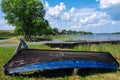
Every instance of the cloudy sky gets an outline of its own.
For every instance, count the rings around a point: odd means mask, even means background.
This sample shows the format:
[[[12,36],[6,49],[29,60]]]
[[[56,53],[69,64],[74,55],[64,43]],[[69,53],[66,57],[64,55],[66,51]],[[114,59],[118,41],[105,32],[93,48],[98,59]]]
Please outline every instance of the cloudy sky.
[[[73,30],[82,31],[88,31],[96,33],[107,33],[120,32],[120,0],[42,0],[43,3],[46,11],[46,14],[45,19],[47,19],[52,27],[56,27],[60,29],[60,30],[65,29],[69,30],[69,29]],[[15,28],[7,24],[7,20],[6,22],[3,17],[5,15],[1,12],[1,8],[0,11],[0,29],[13,29]]]

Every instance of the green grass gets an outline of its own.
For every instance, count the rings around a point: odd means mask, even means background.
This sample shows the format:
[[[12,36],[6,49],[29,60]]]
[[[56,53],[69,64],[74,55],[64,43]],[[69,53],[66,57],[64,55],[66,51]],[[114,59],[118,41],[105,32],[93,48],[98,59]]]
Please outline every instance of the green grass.
[[[14,33],[14,30],[0,30],[0,32],[9,32]]]
[[[37,71],[33,72],[25,73],[20,76],[6,76],[2,74],[2,68],[1,68],[4,63],[9,59],[10,59],[13,54],[15,51],[16,47],[0,47],[0,80],[120,80],[120,71],[113,72],[99,71],[98,69],[98,72],[94,71],[86,71],[80,70],[80,73],[79,74],[74,76],[68,71],[63,70],[62,72],[62,70],[58,71],[42,71],[44,72],[40,71]],[[103,51],[111,52],[114,57],[120,62],[120,44],[114,44],[116,45],[108,44],[101,44],[99,45],[82,45],[74,47],[72,50],[79,51],[100,51],[105,52]],[[49,47],[50,46],[42,45],[30,45],[29,48],[42,49],[51,49],[49,50],[53,49]]]
[[[83,45],[74,47],[74,50],[79,51],[93,51],[106,52],[110,52],[116,59],[120,61],[120,44],[101,44],[97,45],[93,44],[95,45]]]
[[[49,35],[49,37],[51,37],[53,39],[71,39],[71,36],[69,35]]]
[[[19,39],[15,38],[14,39],[1,42],[0,41],[0,45],[5,44],[18,44],[19,43]]]
[[[12,38],[17,36],[0,36],[0,38]]]
[[[51,50],[52,48],[46,45],[42,44],[38,45],[30,45],[29,48],[36,49],[42,49]]]
[[[0,38],[7,38],[5,37],[9,38],[15,36],[17,36],[14,31],[15,30],[0,30]]]
[[[15,30],[0,30],[0,39],[7,38],[11,38],[18,37],[17,33],[16,35],[14,31]]]
[[[19,43],[19,39],[24,37],[20,36],[7,36],[9,37],[5,36],[4,37],[0,37],[1,38],[9,38],[9,40],[7,40],[0,42],[0,45],[5,44],[18,44]]]

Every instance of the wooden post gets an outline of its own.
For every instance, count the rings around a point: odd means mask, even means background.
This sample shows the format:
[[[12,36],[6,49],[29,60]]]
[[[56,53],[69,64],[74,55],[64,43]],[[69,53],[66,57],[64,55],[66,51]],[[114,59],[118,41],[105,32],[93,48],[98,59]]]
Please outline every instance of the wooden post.
[[[21,41],[16,49],[15,54],[17,54],[19,50],[20,50],[22,45],[21,43]]]
[[[24,48],[28,49],[28,47],[24,40],[20,39],[20,43],[22,44]]]
[[[25,49],[28,49],[28,47],[26,43],[25,44],[24,40],[20,39],[20,42],[17,48],[16,49],[15,53],[16,55],[21,48],[22,46],[22,44]]]
[[[2,71],[4,75],[8,75],[8,74],[5,68],[3,67],[2,66]]]
[[[79,68],[74,68],[73,73],[73,75],[77,75],[79,70]]]

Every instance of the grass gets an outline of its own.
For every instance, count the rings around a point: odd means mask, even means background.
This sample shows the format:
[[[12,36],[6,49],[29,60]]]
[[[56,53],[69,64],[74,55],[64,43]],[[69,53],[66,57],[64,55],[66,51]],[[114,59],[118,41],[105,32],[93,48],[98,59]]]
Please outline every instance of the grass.
[[[71,39],[71,36],[69,35],[49,35],[50,38],[55,39]]]
[[[120,44],[101,44],[97,45],[95,44],[93,45],[83,45],[74,47],[74,50],[79,51],[93,51],[106,52],[110,52],[116,59],[120,61]]]
[[[14,39],[1,42],[0,41],[0,45],[5,44],[18,44],[19,43],[19,39],[15,38]]]
[[[1,42],[0,41],[0,45],[5,44],[18,44],[19,43],[19,39],[24,37],[20,36],[6,36],[6,38],[9,38],[9,40],[5,40]],[[1,37],[4,38],[5,38],[5,37]]]
[[[12,38],[17,36],[0,36],[0,39],[6,38],[7,39],[8,38]]]
[[[33,72],[25,73],[21,75],[16,76],[12,75],[14,76],[6,76],[2,74],[2,70],[0,67],[0,80],[120,80],[120,71],[112,72],[107,71],[95,70],[95,71],[87,69],[89,70],[87,70],[81,69],[78,75],[74,75],[73,77],[72,72],[71,70],[61,70],[45,71],[37,71]],[[111,52],[112,54],[119,62],[120,64],[120,44],[101,44],[99,45],[82,45],[74,47],[72,50],[79,51],[98,51],[105,52],[103,51]],[[1,68],[3,64],[12,56],[14,52],[16,47],[1,47],[0,50],[0,66]],[[48,46],[44,45],[30,45],[29,48],[42,49],[53,49]]]
[[[14,30],[0,30],[0,32],[10,32],[14,33]]]
[[[0,38],[10,38],[16,36],[18,35],[16,34],[15,34],[14,30],[0,30]]]
[[[38,49],[44,49],[51,50],[52,48],[46,45],[42,44],[38,45],[30,45],[29,48]]]

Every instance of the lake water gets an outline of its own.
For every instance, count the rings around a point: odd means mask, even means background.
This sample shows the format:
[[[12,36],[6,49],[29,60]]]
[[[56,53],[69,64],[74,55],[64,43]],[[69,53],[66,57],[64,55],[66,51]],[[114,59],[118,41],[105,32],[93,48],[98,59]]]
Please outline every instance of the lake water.
[[[73,40],[81,40],[79,39],[88,40],[96,40],[100,41],[105,40],[120,40],[120,34],[91,34],[89,35],[76,35],[72,36],[73,38]]]

